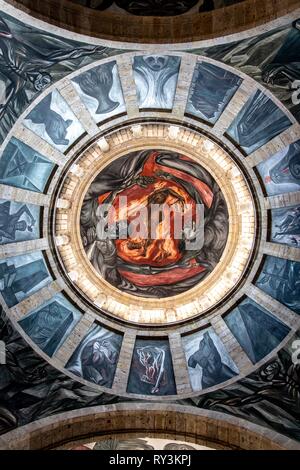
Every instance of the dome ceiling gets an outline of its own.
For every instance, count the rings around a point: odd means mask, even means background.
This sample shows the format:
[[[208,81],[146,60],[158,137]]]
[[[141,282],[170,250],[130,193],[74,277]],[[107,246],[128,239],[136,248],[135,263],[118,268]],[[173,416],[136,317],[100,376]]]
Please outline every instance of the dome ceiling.
[[[298,69],[298,49],[289,55],[291,63],[285,64],[284,51],[300,40],[295,24],[236,43],[186,51],[148,49],[129,52],[100,44],[88,44],[30,27],[1,12],[0,31],[0,50],[10,50],[10,55],[0,54],[2,101],[1,109],[0,208],[1,221],[0,258],[1,305],[13,328],[52,371],[56,370],[79,387],[86,387],[107,399],[188,400],[197,405],[222,387],[228,401],[242,382],[245,392],[248,376],[257,381],[285,380],[294,368],[278,352],[283,349],[290,358],[293,338],[297,338],[300,317],[299,276],[300,269],[299,190],[300,141],[299,104],[288,102],[286,90]],[[170,238],[148,231],[155,214],[149,211],[152,203],[174,208]],[[137,215],[137,207],[144,209],[138,225],[145,229],[143,234],[119,236],[125,221],[129,226]],[[188,230],[181,230],[182,239],[175,238],[175,212],[191,214]],[[194,240],[202,223],[204,235],[201,246],[189,251],[188,242]],[[277,45],[275,55],[263,57],[266,42],[275,39]],[[165,233],[167,226],[166,212],[158,215],[156,230]],[[115,237],[104,237],[103,232],[115,229]],[[15,68],[26,55],[27,60],[16,74]],[[123,197],[127,200],[125,213],[120,207]],[[105,213],[107,203],[114,209],[110,214]],[[199,220],[196,209],[198,202],[201,207]],[[260,51],[259,61],[253,50]]]
[[[86,40],[93,38],[118,42],[122,49],[127,44],[133,44],[132,50],[136,49],[139,44],[182,44],[185,49],[190,49],[190,43],[203,40],[209,41],[213,44],[223,43],[226,36],[230,41],[239,40],[241,32],[244,37],[248,37],[248,30],[253,29],[253,34],[259,34],[262,24],[274,21],[273,28],[286,24],[289,18],[295,19],[297,13],[293,16],[299,6],[298,0],[288,0],[284,3],[280,0],[274,0],[268,3],[268,8],[261,8],[261,0],[187,0],[175,1],[147,0],[137,1],[117,0],[113,2],[108,0],[60,0],[58,9],[56,0],[2,0],[5,4],[4,12],[9,5],[16,5],[32,18],[45,21],[62,29],[86,35]]]

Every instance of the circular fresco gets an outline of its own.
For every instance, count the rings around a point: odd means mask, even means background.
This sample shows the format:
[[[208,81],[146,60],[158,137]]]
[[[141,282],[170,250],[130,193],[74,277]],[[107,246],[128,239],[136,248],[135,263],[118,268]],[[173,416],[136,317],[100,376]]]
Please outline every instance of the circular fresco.
[[[130,153],[115,160],[100,172],[89,187],[82,205],[80,219],[81,238],[88,259],[97,272],[109,283],[120,290],[136,296],[152,298],[170,297],[184,292],[195,286],[214,270],[222,255],[227,241],[229,227],[227,206],[223,195],[217,183],[207,170],[191,158],[171,151],[157,150],[145,150]]]

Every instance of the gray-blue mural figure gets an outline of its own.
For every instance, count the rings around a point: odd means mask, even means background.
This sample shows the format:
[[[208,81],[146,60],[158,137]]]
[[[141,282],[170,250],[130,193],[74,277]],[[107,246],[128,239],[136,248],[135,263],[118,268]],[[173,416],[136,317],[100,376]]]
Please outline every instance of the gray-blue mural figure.
[[[71,372],[89,381],[105,387],[111,388],[115,374],[122,342],[122,336],[106,329],[99,325],[94,325],[75,351],[65,367]]]
[[[293,28],[291,28],[282,45],[277,51],[270,62],[266,64],[262,67],[262,78],[265,83],[270,83],[282,87],[287,87],[290,89],[294,80],[300,79],[300,23],[298,19],[293,25]]]
[[[38,238],[39,232],[38,222],[40,209],[36,206],[0,200],[0,244],[33,239]]]
[[[19,322],[21,326],[29,337],[36,343],[38,347],[51,357],[63,342],[72,330],[80,318],[81,314],[73,308],[71,304],[61,295],[57,295],[43,306],[28,315]]]
[[[283,159],[272,167],[270,171],[270,179],[276,184],[291,183],[295,184],[300,185],[300,141],[290,145],[287,153]]]
[[[223,344],[212,328],[210,328],[187,336],[183,337],[183,342],[190,380],[192,387],[194,391],[205,389],[228,380],[237,375],[239,371],[226,350]]]
[[[28,116],[27,118],[31,120],[35,124],[45,124],[45,129],[49,136],[55,144],[60,145],[68,145],[69,141],[66,137],[68,127],[72,124],[72,120],[64,120],[58,113],[50,109],[52,95],[50,94],[38,104]]]
[[[4,150],[0,160],[0,183],[9,185],[37,192],[43,192],[54,167],[54,164],[27,145],[20,141],[14,138],[12,138]]]
[[[172,361],[168,340],[142,339],[137,339],[135,345],[131,366],[127,388],[127,392],[131,393],[147,395],[176,395],[176,387]]]
[[[257,167],[257,169],[264,183],[266,191],[268,195],[275,195],[289,192],[298,191],[300,186],[300,141],[297,141],[268,159],[260,163]]]
[[[286,336],[290,331],[288,327],[266,310],[250,299],[246,299],[224,318],[226,323],[252,362],[255,363],[259,361],[273,350]]]
[[[286,244],[292,246],[296,247],[300,247],[300,205],[295,205],[297,206],[274,209],[271,211],[272,223],[271,241],[278,243]]]
[[[250,154],[268,142],[273,138],[291,126],[291,121],[279,107],[269,98],[262,92],[258,90],[251,97],[244,106],[226,132],[233,140],[239,144],[246,154]]]
[[[299,262],[287,260],[270,256],[267,256],[263,269],[256,283],[258,287],[292,310],[299,314],[300,314],[300,264]]]
[[[192,51],[225,63],[245,73],[261,83],[273,93],[294,115],[300,121],[300,104],[293,99],[293,82],[300,79],[300,32],[299,19],[292,24],[274,29],[265,33],[245,39],[233,42],[196,50]]]
[[[139,107],[143,109],[172,109],[174,100],[178,77],[181,60],[180,57],[156,55],[150,55],[148,56],[139,56],[134,58],[133,68],[139,103]]]
[[[294,359],[294,343],[299,341],[300,333],[299,330],[287,344],[264,364],[251,374],[229,386],[201,396],[187,400],[186,404],[190,404],[191,400],[197,407],[228,414],[241,419],[246,419],[266,428],[272,429],[293,439],[300,440],[300,428],[299,424],[300,410],[300,366]]]
[[[40,253],[32,253],[32,254],[9,258],[0,262],[0,291],[6,303],[10,307],[12,307],[49,283],[51,279],[43,258]]]
[[[24,121],[25,126],[29,128],[43,139],[62,151],[66,150],[78,137],[84,133],[84,130],[80,123],[66,102],[58,92],[55,89],[53,92],[45,97],[28,115]],[[44,124],[43,128],[41,128],[40,124]]]
[[[91,69],[72,79],[82,100],[91,113],[97,123],[100,121],[118,113],[122,113],[126,111],[122,90],[117,68],[116,61],[112,61]]]
[[[115,62],[111,62],[93,69],[73,79],[80,87],[84,93],[95,98],[98,102],[98,106],[95,114],[102,114],[107,113],[112,111],[119,106],[120,103],[112,100],[109,95],[113,85],[113,75],[112,71],[114,66],[115,66]]]
[[[225,108],[241,83],[242,79],[228,71],[212,64],[203,62],[196,65],[191,85],[186,109],[186,113],[194,115],[213,124],[215,123]]]
[[[202,379],[202,389],[207,388],[212,386],[216,384],[230,379],[235,375],[237,375],[236,372],[226,365],[222,363],[221,357],[215,345],[208,332],[206,332],[201,340],[199,344],[199,349],[189,358],[188,363],[188,367],[194,368],[198,365],[202,368],[203,372]]]
[[[51,84],[53,77],[51,71],[52,67],[63,62],[71,66],[71,62],[98,53],[105,56],[106,48],[102,46],[83,46],[82,44],[60,38],[35,29],[24,26],[15,20],[2,14],[0,18],[0,73],[7,83],[6,88],[5,101],[0,107],[0,113],[2,132],[2,138],[18,116],[30,101],[29,97],[42,91]]]

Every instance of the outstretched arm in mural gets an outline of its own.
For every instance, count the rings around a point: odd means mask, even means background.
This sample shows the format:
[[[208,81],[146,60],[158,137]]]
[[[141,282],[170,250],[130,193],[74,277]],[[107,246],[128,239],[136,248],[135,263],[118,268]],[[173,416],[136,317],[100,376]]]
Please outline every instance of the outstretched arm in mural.
[[[32,227],[36,222],[30,211],[26,205],[23,205],[15,214],[10,214],[10,202],[7,202],[0,205],[0,242],[3,238],[7,238],[9,240],[16,240],[16,231],[23,231],[27,230],[32,231]],[[24,220],[19,219],[25,214],[30,218],[31,224],[29,224]]]
[[[49,46],[48,50],[39,49],[19,40],[17,36],[10,30],[6,22],[0,16],[0,70],[2,75],[8,80],[9,84],[6,89],[6,95],[5,102],[0,105],[0,117],[2,117],[10,103],[22,93],[22,101],[27,101],[27,97],[24,91],[24,87],[31,82],[36,92],[40,92],[50,84],[52,80],[50,73],[46,72],[50,67],[67,60],[74,60],[100,52],[104,55],[106,48],[102,46],[71,47],[69,43],[45,34],[40,33],[35,39],[42,42],[46,41]]]

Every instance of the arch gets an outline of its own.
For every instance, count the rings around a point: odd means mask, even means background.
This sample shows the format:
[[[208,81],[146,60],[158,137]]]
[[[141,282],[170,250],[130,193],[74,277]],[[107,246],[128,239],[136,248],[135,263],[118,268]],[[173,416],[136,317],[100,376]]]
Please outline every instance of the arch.
[[[241,419],[230,417],[222,413],[205,410],[193,409],[187,406],[172,404],[167,405],[143,403],[120,404],[88,408],[80,411],[71,411],[40,420],[19,428],[0,437],[0,449],[47,450],[62,447],[69,448],[76,443],[91,442],[94,438],[98,440],[112,438],[143,436],[177,439],[219,449],[258,450],[300,450],[300,444],[282,435]]]

